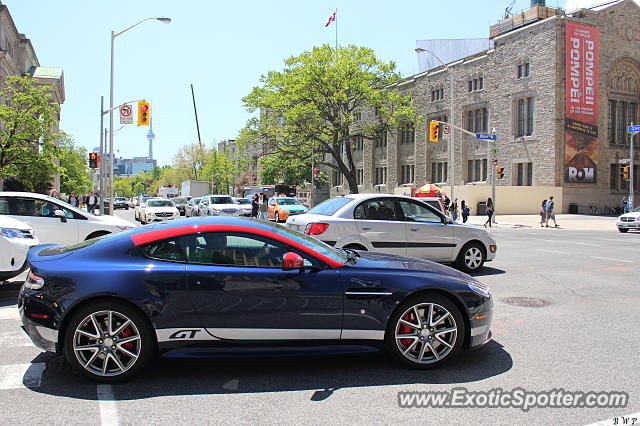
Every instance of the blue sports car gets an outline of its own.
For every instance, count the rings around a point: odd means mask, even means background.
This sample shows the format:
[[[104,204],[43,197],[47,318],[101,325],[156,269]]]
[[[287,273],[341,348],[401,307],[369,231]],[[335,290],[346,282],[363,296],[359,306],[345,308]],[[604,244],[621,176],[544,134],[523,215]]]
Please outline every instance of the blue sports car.
[[[400,363],[421,368],[435,367],[456,356],[462,348],[475,348],[489,341],[493,302],[488,288],[462,272],[432,262],[380,253],[337,249],[285,227],[260,220],[236,217],[212,217],[158,223],[68,246],[43,245],[32,248],[27,256],[31,270],[20,292],[18,305],[25,331],[40,349],[62,353],[77,371],[97,381],[113,382],[127,379],[142,370],[156,352],[166,357],[252,356],[270,354],[337,353],[367,351],[384,346]]]

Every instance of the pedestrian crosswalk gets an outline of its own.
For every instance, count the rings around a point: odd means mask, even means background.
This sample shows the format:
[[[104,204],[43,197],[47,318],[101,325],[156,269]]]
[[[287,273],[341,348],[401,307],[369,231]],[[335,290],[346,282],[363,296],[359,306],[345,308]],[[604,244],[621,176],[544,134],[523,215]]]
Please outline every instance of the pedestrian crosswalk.
[[[42,362],[24,363],[15,364],[10,362],[18,360],[31,360],[41,351],[35,347],[27,335],[21,328],[19,313],[16,304],[0,307],[0,392],[9,390],[22,389],[31,389],[40,387],[43,374],[46,368],[46,364]]]

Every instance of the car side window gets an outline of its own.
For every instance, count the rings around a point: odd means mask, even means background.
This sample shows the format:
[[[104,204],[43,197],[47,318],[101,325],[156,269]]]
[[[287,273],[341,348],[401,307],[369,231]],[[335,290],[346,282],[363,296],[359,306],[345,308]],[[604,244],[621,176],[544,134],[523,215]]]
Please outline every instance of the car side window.
[[[9,199],[5,197],[0,197],[0,214],[4,215],[8,215],[12,213],[10,213],[9,203]]]
[[[393,221],[397,220],[394,203],[394,199],[371,199],[373,200],[368,200],[360,204],[354,211],[354,219],[379,220],[386,220]]]
[[[147,256],[154,259],[178,262],[186,262],[186,257],[178,238],[167,239],[153,242],[143,246],[142,250]]]
[[[290,251],[295,251],[286,245],[268,238],[243,233],[211,232],[182,237],[181,243],[187,256],[188,262],[200,264],[246,267],[281,268],[285,254]],[[320,266],[318,261],[307,255],[300,253],[307,265]]]
[[[404,216],[405,221],[417,222],[438,223],[442,222],[440,217],[436,213],[432,211],[426,206],[419,203],[413,201],[403,200],[399,200],[399,204],[402,212]]]

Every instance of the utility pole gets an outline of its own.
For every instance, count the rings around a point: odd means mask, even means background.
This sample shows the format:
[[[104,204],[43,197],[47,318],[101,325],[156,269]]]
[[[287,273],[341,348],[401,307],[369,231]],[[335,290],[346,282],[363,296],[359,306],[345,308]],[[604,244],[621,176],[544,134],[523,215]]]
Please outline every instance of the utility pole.
[[[103,200],[104,194],[104,142],[106,139],[106,134],[107,133],[103,132],[104,126],[104,96],[101,96],[100,119],[100,133],[99,170],[99,212],[101,216],[104,212],[104,202]]]
[[[630,154],[629,177],[629,202],[628,200],[629,207],[629,211],[633,210],[635,204],[634,203],[634,136],[639,132],[629,132],[630,144]],[[630,126],[633,127],[633,122],[631,122]]]
[[[497,212],[496,205],[497,207],[496,200],[496,165],[492,162],[491,168],[492,172],[492,193],[493,209],[494,213],[492,216],[492,220],[495,225],[496,222],[496,210]],[[493,147],[497,146],[496,145],[495,133],[495,126],[491,133],[495,138],[487,142]]]

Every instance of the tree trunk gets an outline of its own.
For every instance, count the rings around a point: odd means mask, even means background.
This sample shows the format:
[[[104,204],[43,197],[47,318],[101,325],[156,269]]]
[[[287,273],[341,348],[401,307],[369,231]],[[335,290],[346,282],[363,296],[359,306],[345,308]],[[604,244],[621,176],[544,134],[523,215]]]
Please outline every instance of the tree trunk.
[[[347,180],[349,185],[350,193],[354,194],[358,194],[359,192],[356,178],[354,175],[355,173],[350,172],[348,173],[343,174]]]

